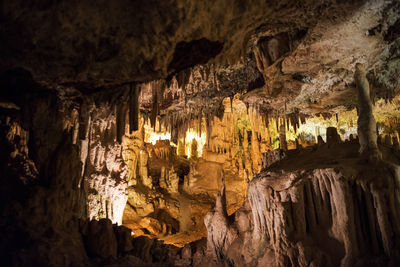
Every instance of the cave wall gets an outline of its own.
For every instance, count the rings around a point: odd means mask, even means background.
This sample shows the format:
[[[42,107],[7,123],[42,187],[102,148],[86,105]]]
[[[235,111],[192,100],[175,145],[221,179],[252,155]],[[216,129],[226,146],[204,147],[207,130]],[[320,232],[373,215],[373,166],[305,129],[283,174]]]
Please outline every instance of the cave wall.
[[[2,178],[1,194],[2,198],[1,215],[2,235],[1,252],[8,265],[69,265],[75,262],[84,262],[87,256],[79,229],[81,220],[108,218],[114,223],[121,223],[122,215],[128,196],[127,192],[126,165],[122,157],[122,146],[117,140],[117,125],[116,106],[125,102],[125,90],[121,90],[117,97],[105,100],[102,95],[90,96],[82,96],[79,91],[71,88],[47,88],[34,82],[28,72],[16,69],[2,75],[1,83],[5,90],[2,94],[1,121],[2,162],[1,166]],[[22,94],[14,94],[16,90]]]
[[[3,91],[3,97],[7,97],[15,103],[11,108],[2,108],[1,117],[1,140],[2,144],[1,183],[1,237],[1,257],[6,265],[18,266],[37,265],[67,265],[77,262],[82,262],[87,258],[82,240],[78,231],[79,218],[85,218],[85,196],[80,178],[82,165],[80,161],[79,148],[72,143],[72,124],[74,120],[73,103],[68,95],[58,95],[56,91],[47,90],[32,82],[31,78],[28,73],[17,71],[17,79],[10,79]],[[17,89],[25,93],[16,97],[11,94]]]

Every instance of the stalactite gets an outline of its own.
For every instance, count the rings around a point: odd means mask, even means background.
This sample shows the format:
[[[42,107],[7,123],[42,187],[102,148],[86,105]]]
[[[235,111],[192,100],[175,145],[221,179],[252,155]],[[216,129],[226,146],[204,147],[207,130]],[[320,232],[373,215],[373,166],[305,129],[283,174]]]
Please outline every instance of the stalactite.
[[[294,129],[295,133],[297,133],[298,123],[299,123],[298,118],[298,114],[291,114],[290,117],[290,123]]]
[[[140,87],[135,84],[131,83],[130,86],[130,96],[129,115],[129,130],[131,135],[133,131],[137,131],[138,130],[139,122],[139,103],[138,101],[139,97],[139,93]]]
[[[177,144],[179,139],[179,136],[180,128],[179,124],[176,124],[175,122],[174,126],[171,126],[171,141]]]
[[[151,127],[152,127],[155,129],[157,114],[158,116],[159,110],[158,95],[157,95],[159,92],[155,86],[152,86],[153,102],[150,118],[151,123]]]
[[[210,148],[210,141],[212,130],[212,120],[211,115],[208,114],[206,117],[206,126],[207,142],[208,148]]]
[[[202,114],[200,114],[199,119],[199,135],[201,138],[202,130]]]
[[[128,107],[127,103],[123,102],[119,105],[117,107],[116,123],[117,125],[117,140],[120,144],[122,141],[122,136],[125,135],[126,116],[127,111]]]
[[[224,107],[222,103],[222,100],[217,110],[216,115],[221,121],[224,115]]]
[[[89,115],[89,110],[88,103],[85,101],[83,101],[80,108],[79,117],[79,126],[80,124],[79,131],[79,139],[82,140],[86,139],[88,128],[88,120],[90,116]]]
[[[289,119],[289,117],[287,116],[285,116],[286,124],[286,130],[289,131],[290,124]]]

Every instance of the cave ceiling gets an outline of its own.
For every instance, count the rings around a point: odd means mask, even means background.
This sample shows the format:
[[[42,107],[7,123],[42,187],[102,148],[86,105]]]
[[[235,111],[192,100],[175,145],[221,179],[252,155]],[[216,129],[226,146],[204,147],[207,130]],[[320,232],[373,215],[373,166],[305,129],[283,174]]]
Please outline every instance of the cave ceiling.
[[[20,67],[31,73],[35,81],[48,87],[66,88],[73,87],[85,94],[123,87],[131,83],[140,84],[142,90],[140,107],[142,111],[150,110],[154,85],[162,87],[164,97],[160,105],[163,112],[174,112],[191,111],[204,114],[217,113],[224,98],[238,94],[247,105],[256,106],[259,110],[283,113],[301,112],[306,114],[337,113],[355,106],[353,73],[356,62],[365,64],[375,97],[390,99],[399,93],[399,74],[400,70],[399,47],[399,3],[395,1],[337,1],[333,0],[281,1],[237,1],[219,0],[210,2],[173,0],[163,1],[105,1],[94,3],[88,0],[74,1],[6,1],[2,3],[0,27],[1,48],[0,72]]]

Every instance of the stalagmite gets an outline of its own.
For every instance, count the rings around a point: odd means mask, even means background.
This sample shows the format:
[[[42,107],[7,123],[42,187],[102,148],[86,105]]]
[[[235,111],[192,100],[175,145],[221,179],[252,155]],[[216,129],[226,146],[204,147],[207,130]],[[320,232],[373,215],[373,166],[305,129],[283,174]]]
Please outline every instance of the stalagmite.
[[[201,113],[199,117],[198,127],[199,129],[198,128],[199,135],[201,138],[202,130],[202,115]]]
[[[362,64],[358,63],[357,62],[354,77],[358,93],[358,109],[359,113],[358,124],[358,128],[357,130],[359,139],[360,147],[359,153],[367,158],[374,159],[381,159],[382,157],[380,152],[378,148],[377,141],[376,122],[374,117],[372,113],[372,104],[370,98],[370,90],[368,81],[366,77],[366,73],[365,69]]]
[[[229,242],[229,235],[228,218],[226,206],[225,183],[224,177],[224,173],[221,171],[221,177],[222,183],[220,192],[218,192],[216,199],[215,208],[213,212],[209,212],[204,219],[204,222],[207,228],[208,232],[207,245],[207,249],[211,255],[213,255],[218,261],[222,261],[224,257],[224,249],[225,243]]]
[[[210,141],[212,130],[212,117],[209,115],[207,115],[206,118],[206,125],[207,141],[207,146],[210,147]]]
[[[150,117],[151,125],[155,130],[156,125],[157,117],[159,114],[163,98],[164,87],[165,85],[164,81],[157,81],[152,83],[152,91],[153,103]]]
[[[353,142],[355,139],[353,135],[354,134],[350,134],[349,139],[350,142]]]
[[[326,136],[328,147],[331,147],[339,143],[340,143],[340,136],[338,135],[336,127],[328,127],[326,130]]]
[[[318,147],[320,147],[324,145],[325,143],[323,139],[319,134],[317,137],[317,141]]]

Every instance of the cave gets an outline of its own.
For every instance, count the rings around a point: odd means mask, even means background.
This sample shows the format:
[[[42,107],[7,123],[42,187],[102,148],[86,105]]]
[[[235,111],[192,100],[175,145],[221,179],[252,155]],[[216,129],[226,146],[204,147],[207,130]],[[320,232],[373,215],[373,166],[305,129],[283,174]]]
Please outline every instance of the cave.
[[[400,266],[400,2],[396,0],[331,0],[283,1],[239,0],[191,1],[174,0],[51,1],[3,0],[0,5],[0,181],[0,266],[242,266],[305,267]]]

